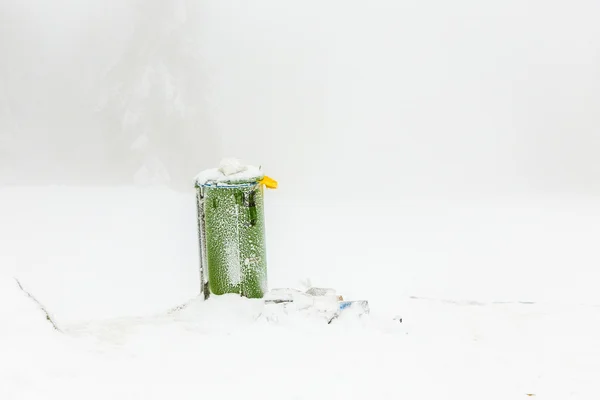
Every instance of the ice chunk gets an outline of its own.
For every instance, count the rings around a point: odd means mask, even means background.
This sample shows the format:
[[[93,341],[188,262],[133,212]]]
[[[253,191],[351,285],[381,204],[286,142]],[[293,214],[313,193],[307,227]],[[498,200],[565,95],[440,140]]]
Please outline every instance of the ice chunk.
[[[331,296],[336,295],[336,293],[335,289],[327,288],[321,288],[311,287],[305,292],[308,294],[312,296]]]

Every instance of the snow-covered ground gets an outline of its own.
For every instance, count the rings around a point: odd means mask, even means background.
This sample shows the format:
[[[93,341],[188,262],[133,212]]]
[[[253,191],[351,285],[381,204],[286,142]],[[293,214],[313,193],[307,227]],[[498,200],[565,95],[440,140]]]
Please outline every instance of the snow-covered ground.
[[[596,381],[600,371],[600,302],[593,267],[600,260],[593,243],[598,236],[600,209],[592,199],[574,198],[435,199],[397,198],[390,205],[339,201],[336,205],[300,203],[286,197],[285,187],[266,196],[270,287],[300,286],[309,277],[313,285],[337,288],[346,298],[369,299],[372,313],[366,318],[342,318],[329,324],[315,316],[295,315],[266,319],[263,303],[234,296],[213,297],[207,302],[198,301],[197,245],[193,194],[159,189],[34,187],[0,189],[0,399],[168,399],[228,398],[297,399],[312,398],[509,399],[597,399],[600,394]],[[20,288],[14,277],[43,304],[61,330],[56,331],[36,303]],[[187,307],[173,311],[172,307],[189,302]]]

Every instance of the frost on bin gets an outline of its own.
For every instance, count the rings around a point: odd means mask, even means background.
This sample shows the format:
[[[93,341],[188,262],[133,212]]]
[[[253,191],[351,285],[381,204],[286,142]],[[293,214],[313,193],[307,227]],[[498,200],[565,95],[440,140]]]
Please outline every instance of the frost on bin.
[[[265,185],[272,187],[276,186],[275,181],[266,178],[259,168],[243,165],[234,159],[223,161],[218,169],[213,169],[202,172],[196,179],[198,207],[198,220],[201,254],[201,269],[202,289],[206,298],[210,292],[219,295],[227,293],[237,293],[250,298],[262,298],[268,289],[267,276],[263,197]]]

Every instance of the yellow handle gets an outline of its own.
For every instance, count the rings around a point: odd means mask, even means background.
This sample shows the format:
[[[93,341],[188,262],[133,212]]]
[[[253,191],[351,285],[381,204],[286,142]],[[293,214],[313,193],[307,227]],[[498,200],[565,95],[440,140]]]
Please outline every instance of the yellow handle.
[[[258,183],[263,184],[268,188],[271,189],[276,189],[278,186],[278,182],[271,178],[267,176],[263,176],[265,177]]]

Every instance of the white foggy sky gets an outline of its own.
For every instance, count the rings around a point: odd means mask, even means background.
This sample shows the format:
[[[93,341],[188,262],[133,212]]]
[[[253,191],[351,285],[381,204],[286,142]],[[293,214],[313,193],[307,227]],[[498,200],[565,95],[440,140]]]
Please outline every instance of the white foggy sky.
[[[177,189],[186,189],[197,171],[215,164],[223,156],[233,155],[261,165],[299,193],[303,185],[319,182],[397,184],[407,191],[540,191],[590,194],[599,192],[600,106],[600,4],[596,1],[526,1],[480,2],[471,0],[414,2],[378,0],[369,2],[244,0],[171,1],[0,1],[0,184],[96,183],[107,184],[167,182]],[[326,184],[319,190],[335,195],[339,189]]]

